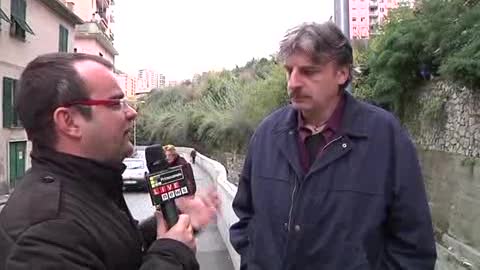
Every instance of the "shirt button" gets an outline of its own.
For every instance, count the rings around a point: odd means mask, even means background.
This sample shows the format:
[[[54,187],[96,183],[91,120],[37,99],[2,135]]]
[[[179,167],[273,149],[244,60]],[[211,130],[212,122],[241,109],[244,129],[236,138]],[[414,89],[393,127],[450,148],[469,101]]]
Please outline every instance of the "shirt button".
[[[46,177],[42,177],[44,178],[42,179],[44,183],[50,183],[54,182],[54,178],[51,176],[44,176]]]
[[[300,232],[301,230],[301,229],[300,225],[295,225],[295,230],[296,232]]]
[[[342,146],[343,148],[347,148],[347,144],[345,143],[343,143]]]

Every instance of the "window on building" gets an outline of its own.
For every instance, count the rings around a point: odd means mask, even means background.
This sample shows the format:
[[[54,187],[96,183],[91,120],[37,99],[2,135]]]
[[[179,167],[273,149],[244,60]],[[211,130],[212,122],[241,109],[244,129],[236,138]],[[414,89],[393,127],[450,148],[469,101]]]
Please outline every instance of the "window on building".
[[[20,121],[18,115],[14,109],[15,105],[15,91],[18,81],[14,79],[5,77],[4,76],[2,85],[3,87],[3,127],[6,128],[21,127]]]
[[[77,48],[74,48],[73,52],[74,50],[74,53],[77,53]]]
[[[26,21],[26,0],[11,0],[11,18],[10,31],[11,35],[21,40],[25,40],[27,32],[34,35],[33,31]]]
[[[361,17],[361,22],[365,21],[365,17]]]
[[[380,8],[380,12],[384,12],[384,8]]]
[[[59,28],[59,52],[68,52],[68,40],[69,32],[67,28],[62,25],[60,25]]]
[[[356,21],[356,17],[352,17],[352,21]]]

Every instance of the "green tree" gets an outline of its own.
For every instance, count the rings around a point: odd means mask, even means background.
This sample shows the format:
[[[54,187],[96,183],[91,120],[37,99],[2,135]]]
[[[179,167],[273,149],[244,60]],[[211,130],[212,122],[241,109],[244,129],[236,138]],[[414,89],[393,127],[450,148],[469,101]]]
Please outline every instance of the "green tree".
[[[264,58],[250,61],[243,67],[236,67],[233,71],[211,72],[203,74],[196,85],[181,86],[152,92],[147,98],[138,120],[139,129],[138,136],[144,136],[137,141],[170,143],[187,146],[193,146],[205,152],[223,151],[235,153],[243,152],[254,130],[260,121],[269,113],[286,103],[286,81],[283,69],[272,59]]]
[[[354,83],[356,95],[383,105],[398,114],[401,118],[405,115],[405,111],[416,97],[417,91],[423,80],[431,75],[452,79],[475,88],[480,83],[480,33],[480,4],[462,0],[419,0],[415,9],[401,7],[390,12],[386,22],[380,26],[380,35],[375,36],[370,42],[367,56],[365,71]]]

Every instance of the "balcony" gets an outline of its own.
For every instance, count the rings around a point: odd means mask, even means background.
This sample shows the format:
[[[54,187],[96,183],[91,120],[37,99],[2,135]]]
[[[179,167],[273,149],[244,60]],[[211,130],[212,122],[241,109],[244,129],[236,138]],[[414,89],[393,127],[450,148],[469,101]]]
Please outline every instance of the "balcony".
[[[108,10],[110,5],[110,1],[108,0],[97,0],[97,10],[96,12],[102,21],[102,22],[106,27],[107,29],[110,19],[108,15],[107,17],[107,10]]]
[[[87,22],[80,25],[77,25],[76,29],[77,33],[88,34],[105,34],[105,32],[103,26],[100,22]]]
[[[374,12],[370,12],[369,15],[370,18],[378,18],[379,16],[378,12],[376,11]]]
[[[377,8],[378,6],[378,2],[376,1],[370,1],[369,6],[371,8]]]
[[[113,34],[109,32],[103,23],[102,24],[103,19],[97,22],[87,22],[83,24],[76,26],[76,37],[81,39],[84,38],[90,38],[95,39],[108,51],[113,55],[119,55],[113,45],[113,38],[114,38]]]

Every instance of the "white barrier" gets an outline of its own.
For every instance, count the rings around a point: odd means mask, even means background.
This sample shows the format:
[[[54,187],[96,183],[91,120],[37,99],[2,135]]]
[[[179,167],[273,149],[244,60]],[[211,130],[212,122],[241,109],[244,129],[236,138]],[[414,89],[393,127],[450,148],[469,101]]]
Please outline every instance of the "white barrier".
[[[204,170],[213,180],[219,194],[222,203],[221,204],[220,212],[217,218],[217,226],[221,236],[224,241],[236,270],[240,270],[240,255],[235,251],[230,243],[229,236],[229,229],[232,224],[238,221],[238,218],[233,211],[232,206],[232,202],[237,190],[236,186],[228,181],[226,170],[222,164],[197,152],[196,160],[195,164]],[[190,160],[190,153],[193,148],[177,147],[177,152],[183,156]]]

